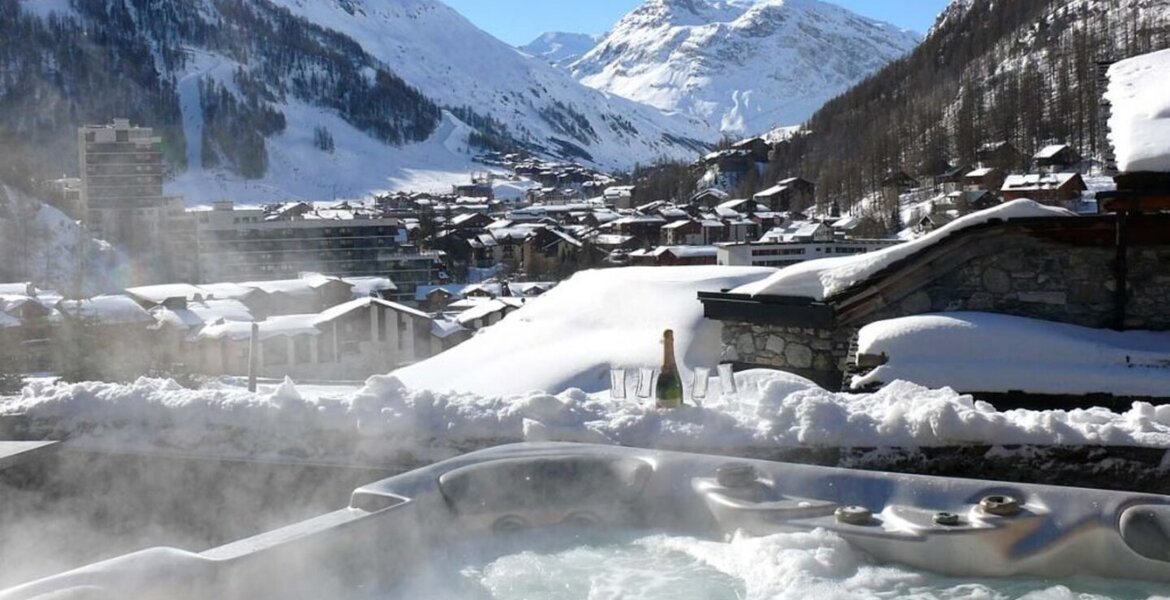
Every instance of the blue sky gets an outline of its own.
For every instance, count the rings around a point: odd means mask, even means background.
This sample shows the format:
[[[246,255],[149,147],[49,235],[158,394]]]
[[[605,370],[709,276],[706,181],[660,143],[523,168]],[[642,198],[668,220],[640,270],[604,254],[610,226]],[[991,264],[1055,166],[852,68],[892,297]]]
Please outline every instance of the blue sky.
[[[545,31],[562,31],[599,34],[604,32],[622,16],[640,4],[641,0],[444,0],[447,4],[460,12],[480,28],[513,45],[524,45]],[[828,0],[863,15],[892,23],[898,26],[923,33],[929,28],[937,14],[948,4],[950,0]]]

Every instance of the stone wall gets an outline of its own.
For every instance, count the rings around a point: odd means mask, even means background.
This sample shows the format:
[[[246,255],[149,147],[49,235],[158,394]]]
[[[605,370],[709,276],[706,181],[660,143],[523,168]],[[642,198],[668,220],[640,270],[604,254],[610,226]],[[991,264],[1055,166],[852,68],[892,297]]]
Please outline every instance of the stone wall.
[[[883,291],[881,304],[855,315],[850,322],[838,322],[836,329],[812,329],[724,320],[723,338],[725,355],[742,363],[776,368],[801,374],[823,384],[840,381],[847,362],[851,342],[859,329],[870,322],[918,314],[960,311],[992,312],[1100,328],[1112,326],[1114,315],[1114,248],[1070,245],[1031,235],[1020,230],[1006,234],[970,240],[964,250],[972,258],[920,285],[895,291],[893,287]],[[1126,328],[1170,330],[1170,246],[1131,248],[1128,255],[1129,278]]]
[[[847,352],[853,334],[833,330],[753,324],[740,322],[723,322],[724,357],[728,360],[748,364],[772,367],[791,372],[807,377],[823,386],[834,388],[839,385],[844,365],[843,360]]]

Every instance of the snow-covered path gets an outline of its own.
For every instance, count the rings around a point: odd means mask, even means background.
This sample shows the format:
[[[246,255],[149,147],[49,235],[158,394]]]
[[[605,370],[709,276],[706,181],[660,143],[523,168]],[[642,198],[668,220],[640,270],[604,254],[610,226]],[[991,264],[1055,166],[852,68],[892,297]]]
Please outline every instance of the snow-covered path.
[[[187,52],[191,59],[188,65],[188,71],[177,82],[177,90],[179,95],[186,148],[187,172],[194,174],[203,174],[202,147],[204,125],[199,82],[205,77],[220,67],[224,60],[211,54],[188,48]]]

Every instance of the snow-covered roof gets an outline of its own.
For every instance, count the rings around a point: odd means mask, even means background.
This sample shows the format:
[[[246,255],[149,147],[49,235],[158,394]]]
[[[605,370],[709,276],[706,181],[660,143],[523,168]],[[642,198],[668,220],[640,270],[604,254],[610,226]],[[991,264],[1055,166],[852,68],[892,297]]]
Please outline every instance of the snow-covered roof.
[[[31,282],[18,282],[16,283],[0,283],[0,295],[14,295],[27,296],[30,289],[35,294],[38,292]]]
[[[170,299],[182,298],[187,300],[191,300],[197,297],[207,297],[210,293],[201,287],[184,283],[175,283],[134,287],[125,289],[126,293],[137,298],[158,304]]]
[[[1066,144],[1052,144],[1044,147],[1035,154],[1034,158],[1039,159],[1049,159],[1054,157],[1069,146]]]
[[[735,289],[733,293],[755,296],[787,296],[804,297],[820,301],[867,279],[897,261],[923,251],[951,235],[970,227],[996,219],[1003,220],[1015,218],[1076,216],[1067,209],[1045,206],[1030,200],[1020,199],[962,217],[918,239],[865,254],[811,260],[783,268],[770,277]]]
[[[623,245],[633,240],[633,236],[629,236],[617,234],[599,234],[594,238],[594,242],[598,245],[609,246],[618,246]]]
[[[443,339],[460,332],[468,331],[458,321],[446,319],[434,319],[431,323],[431,335],[438,338]]]
[[[385,291],[396,291],[398,288],[389,277],[364,276],[362,277],[342,277],[343,281],[352,285],[352,292],[355,297],[366,296]]]
[[[968,312],[954,312],[942,314],[919,315],[872,323],[859,330],[859,351],[868,354],[885,354],[889,362],[852,382],[854,386],[903,380],[935,388],[947,387],[968,392],[1006,392],[1017,390],[1039,394],[1078,394],[1104,393],[1120,396],[1164,396],[1170,387],[1170,370],[1164,368],[1165,357],[1170,354],[1170,332],[1130,331],[1120,332],[999,314]]]
[[[997,169],[990,167],[982,167],[971,171],[965,174],[965,177],[971,178],[975,178],[984,177]]]
[[[688,219],[684,219],[682,220],[674,221],[663,226],[663,229],[670,230],[682,228],[691,225],[695,224],[695,221]]]
[[[1111,103],[1110,130],[1109,137],[1113,144],[1118,168],[1123,172],[1157,171],[1170,173],[1170,95],[1166,94],[1167,83],[1170,79],[1170,50],[1163,50],[1120,61],[1112,65],[1108,70],[1109,82],[1105,97]]]
[[[59,312],[54,315],[66,314],[70,317],[78,317],[105,325],[130,325],[155,323],[155,318],[130,297],[122,295],[103,295],[83,300],[62,300],[59,304]]]
[[[484,302],[481,302],[477,305],[460,313],[456,317],[456,321],[465,326],[479,319],[481,319],[495,313],[507,310],[513,308],[507,304],[496,299]]]
[[[246,286],[238,283],[230,282],[219,282],[221,283],[201,284],[199,287],[209,293],[213,298],[220,299],[240,299],[256,292],[256,288]]]
[[[629,215],[612,222],[615,224],[621,225],[625,224],[646,223],[665,223],[666,220],[661,216],[657,215]]]
[[[1001,191],[1015,191],[1048,190],[1061,188],[1072,180],[1079,177],[1079,173],[1066,173],[1025,174],[1009,175],[1004,182]]]
[[[368,296],[355,299],[345,303],[331,307],[320,313],[312,321],[313,325],[320,325],[338,318],[355,310],[365,309],[372,305],[378,305],[386,307],[398,312],[402,312],[419,318],[430,319],[430,315],[417,309],[412,308],[396,303]]]
[[[273,316],[258,323],[258,334],[261,341],[282,336],[288,337],[302,335],[318,335],[322,333],[312,324],[317,314],[299,314],[293,315]],[[251,323],[240,321],[225,321],[207,324],[197,336],[201,339],[215,340],[226,339],[238,341],[249,339],[251,335]]]
[[[270,294],[281,293],[294,296],[308,296],[314,294],[316,289],[333,282],[346,283],[340,279],[315,273],[305,273],[302,277],[295,279],[243,282],[238,285],[257,289]]]
[[[173,309],[160,305],[153,308],[148,312],[156,319],[158,327],[169,326],[182,331],[186,331],[197,330],[204,325],[203,319],[196,313],[187,309]]]
[[[187,309],[196,315],[206,324],[221,319],[232,321],[240,321],[251,322],[254,318],[249,308],[238,299],[211,299],[201,302],[189,303]]]
[[[655,255],[660,255],[668,252],[679,258],[688,258],[715,257],[718,249],[714,246],[664,246],[657,248],[654,252]]]
[[[765,197],[770,196],[781,193],[788,188],[788,185],[779,184],[763,190],[755,194],[755,197]]]

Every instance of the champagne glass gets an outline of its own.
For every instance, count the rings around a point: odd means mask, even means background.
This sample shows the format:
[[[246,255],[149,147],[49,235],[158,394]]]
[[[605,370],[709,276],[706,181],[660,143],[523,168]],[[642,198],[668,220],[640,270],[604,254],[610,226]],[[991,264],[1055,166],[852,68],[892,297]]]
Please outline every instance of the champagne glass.
[[[649,399],[653,395],[659,370],[654,367],[641,367],[639,370],[639,377],[636,395],[643,400]]]
[[[626,369],[622,367],[611,367],[610,372],[610,393],[611,399],[618,400],[624,400],[626,397]]]
[[[691,398],[696,406],[701,406],[702,402],[707,396],[710,373],[710,368],[706,367],[696,367],[693,371],[693,376],[691,386]]]
[[[738,392],[733,370],[733,365],[729,363],[722,363],[717,366],[719,375],[721,391],[723,396],[731,398],[736,397]]]

